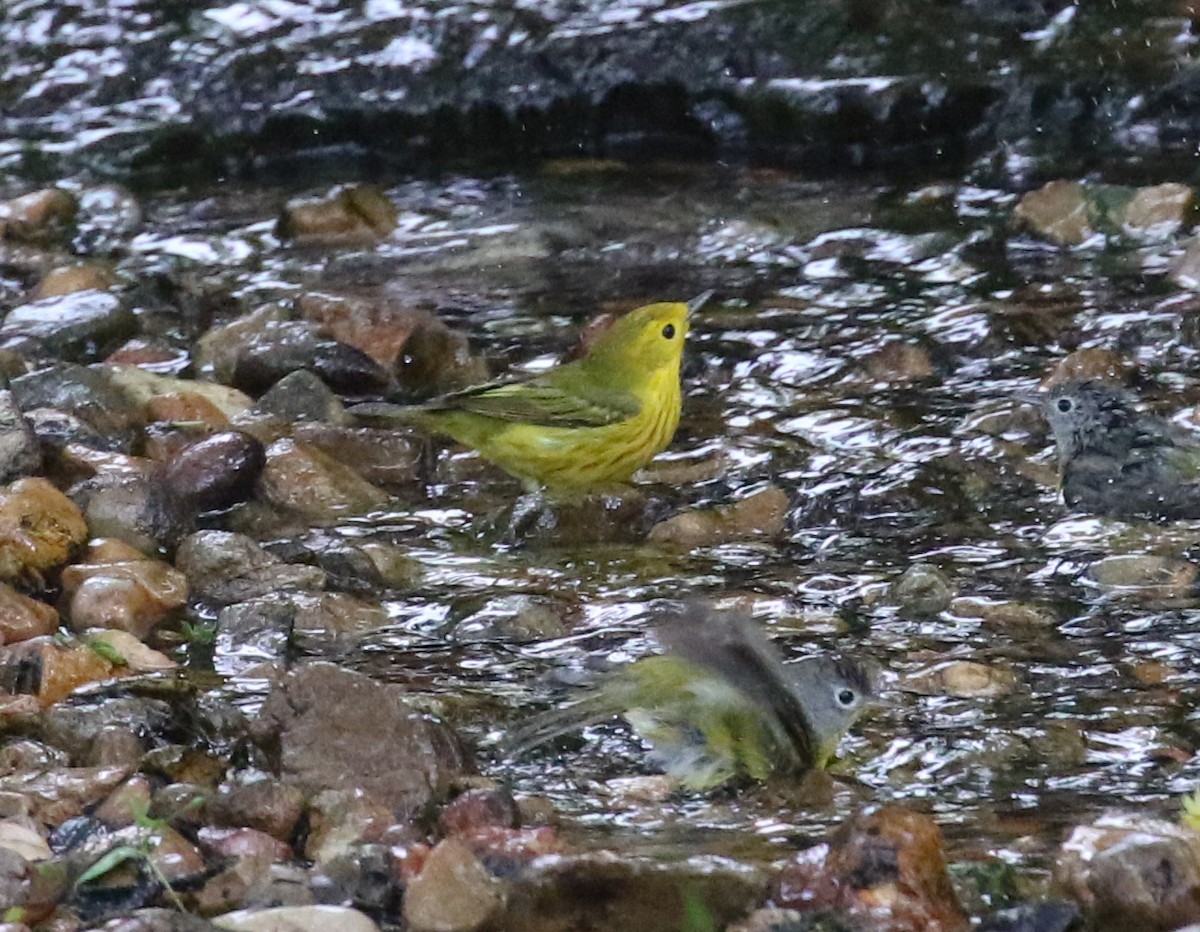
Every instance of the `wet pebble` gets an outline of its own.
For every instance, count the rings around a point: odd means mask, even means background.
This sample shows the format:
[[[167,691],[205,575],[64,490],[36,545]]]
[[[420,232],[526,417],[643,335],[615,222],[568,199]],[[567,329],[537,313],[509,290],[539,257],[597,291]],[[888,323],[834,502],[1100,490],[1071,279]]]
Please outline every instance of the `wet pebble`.
[[[728,505],[687,511],[658,523],[649,532],[649,542],[686,547],[714,546],[722,543],[758,538],[774,538],[783,531],[789,506],[788,494],[776,486],[769,486]]]
[[[1098,380],[1122,386],[1129,384],[1136,370],[1132,361],[1127,357],[1107,348],[1095,347],[1086,347],[1071,352],[1052,365],[1039,384],[1040,388],[1047,389],[1063,383],[1077,381]]]
[[[284,861],[290,859],[293,855],[290,845],[267,833],[253,828],[223,828],[215,826],[203,826],[197,833],[197,841],[203,851],[209,855],[220,857],[261,859],[270,862]]]
[[[274,303],[264,305],[229,322],[211,327],[196,342],[194,355],[195,366],[199,372],[214,379],[216,383],[227,385],[232,383],[238,359],[247,347],[274,325],[286,322],[289,318],[289,312],[283,305]]]
[[[203,600],[225,605],[241,602],[275,592],[297,590],[319,590],[325,586],[325,572],[317,567],[285,563],[247,536],[224,531],[206,530],[194,533],[183,540],[176,553],[176,567],[185,575],[193,592]]]
[[[252,399],[243,392],[229,386],[197,379],[184,379],[152,372],[135,365],[104,363],[90,368],[101,373],[109,385],[118,390],[134,409],[138,423],[196,415],[219,426],[224,426],[226,421],[249,410],[252,405]],[[213,408],[220,414],[213,415]]]
[[[145,639],[153,628],[187,603],[188,593],[186,576],[168,563],[146,558],[127,544],[124,548],[99,548],[94,546],[84,560],[63,570],[61,577],[68,618],[72,627],[81,632],[90,628],[110,628],[128,632],[139,639]]]
[[[355,472],[367,482],[386,487],[412,486],[421,474],[424,442],[400,431],[368,428],[344,428],[316,422],[302,422],[296,424],[291,432],[294,440],[329,456],[353,463]]]
[[[947,695],[957,698],[996,698],[1011,693],[1017,684],[1017,679],[1012,671],[971,661],[951,660],[912,673],[905,677],[902,684],[904,689],[926,695]]]
[[[31,192],[0,203],[0,241],[9,240],[43,243],[61,238],[73,223],[78,210],[78,200],[73,194],[58,188],[48,188]]]
[[[152,789],[149,781],[144,775],[135,774],[113,791],[92,813],[92,817],[110,828],[121,828],[134,825],[139,814],[143,815],[149,811],[152,797]]]
[[[77,418],[95,432],[96,448],[128,451],[137,429],[141,424],[141,413],[136,403],[110,380],[109,375],[101,368],[56,363],[11,380],[9,387],[19,408],[29,416],[37,430],[38,422],[34,415],[35,409],[54,409]],[[88,443],[89,437],[79,436],[81,442]]]
[[[42,833],[29,819],[0,819],[0,848],[15,853],[28,862],[45,860],[52,856],[52,852]]]
[[[251,729],[252,735],[279,748],[280,775],[285,782],[313,795],[327,789],[362,789],[367,796],[391,808],[410,813],[432,801],[453,780],[474,768],[451,728],[412,708],[400,687],[382,684],[327,663],[315,663],[288,674],[270,693]]]
[[[385,504],[389,499],[387,493],[363,479],[349,466],[313,447],[287,439],[272,444],[266,451],[266,463],[260,478],[259,486],[262,497],[271,504],[297,514],[314,523],[330,523],[346,515],[365,512]]]
[[[190,510],[203,511],[223,509],[251,497],[266,461],[266,452],[261,442],[251,435],[237,431],[224,431],[187,445],[162,464],[159,478],[170,495]]]
[[[889,592],[891,601],[898,606],[902,615],[914,618],[926,618],[938,615],[949,607],[954,596],[954,590],[949,578],[938,568],[928,564],[915,564],[907,569],[891,584]]]
[[[7,585],[0,583],[0,645],[10,644],[44,635],[53,634],[59,627],[59,614],[53,607],[18,592]]]
[[[32,426],[17,406],[11,391],[0,391],[0,481],[6,482],[39,472],[42,462],[42,453],[37,436]]]
[[[951,615],[962,618],[978,619],[986,624],[1001,627],[1016,626],[1049,627],[1058,623],[1059,619],[1055,612],[1049,607],[1021,601],[1000,601],[977,597],[959,597],[953,599],[947,608]]]
[[[206,814],[214,825],[235,828],[250,828],[264,833],[282,842],[290,842],[304,811],[304,794],[296,787],[287,785],[275,778],[260,777],[223,784],[206,802]]]
[[[344,906],[311,905],[241,910],[214,917],[211,923],[218,928],[236,932],[333,932],[379,932],[379,927],[362,912]]]
[[[403,908],[405,920],[415,932],[474,932],[494,922],[504,909],[506,898],[506,885],[487,870],[467,845],[457,839],[449,838],[438,843],[426,859],[420,872],[406,886]]]
[[[90,532],[96,536],[120,540],[144,553],[154,553],[172,549],[193,524],[194,515],[184,509],[180,503],[165,495],[162,484],[149,473],[132,475],[103,474],[71,488],[72,498],[82,505]]]
[[[157,672],[174,668],[179,665],[161,652],[150,648],[135,635],[125,630],[109,629],[93,632],[88,639],[88,644],[95,649],[100,645],[109,657],[113,658],[123,670],[134,674],[138,673]]]
[[[941,833],[929,816],[895,804],[866,809],[840,829],[830,843],[801,853],[784,867],[776,880],[774,904],[808,912],[830,910],[846,918],[854,929],[874,932],[966,932],[971,924],[956,896],[948,874]]]
[[[1133,814],[1113,813],[1099,817],[1093,824],[1076,826],[1063,843],[1053,869],[1054,883],[1076,901],[1098,927],[1156,930],[1171,930],[1200,920],[1200,834],[1171,822]]]
[[[309,833],[304,844],[304,857],[317,864],[323,864],[348,855],[355,846],[381,841],[385,831],[396,819],[391,809],[355,790],[326,790],[314,797],[308,805]]]
[[[496,638],[516,642],[531,642],[564,636],[571,629],[567,617],[569,606],[546,597],[528,596],[508,596],[491,602],[481,610],[467,617],[455,627],[454,635],[457,640],[484,640]]]
[[[413,394],[423,397],[455,391],[487,381],[490,375],[486,360],[472,353],[467,336],[430,315],[416,322],[395,361],[394,372],[398,384]]]
[[[379,394],[385,391],[389,383],[388,373],[364,352],[345,343],[320,335],[315,328],[306,323],[285,321],[268,325],[245,341],[237,350],[230,381],[238,389],[260,395],[293,371],[306,370],[316,375],[331,388],[338,392]]]
[[[78,687],[113,676],[114,664],[92,648],[75,642],[61,642],[52,636],[41,636],[0,648],[0,695],[6,692],[35,695],[42,706],[49,706],[67,697]]]
[[[868,356],[863,363],[864,372],[872,381],[887,384],[905,383],[928,378],[934,374],[933,361],[927,349],[919,345],[901,342],[891,342]]]
[[[108,265],[94,262],[55,266],[41,278],[31,293],[31,297],[34,301],[71,294],[82,291],[104,291],[117,284],[118,280]]]
[[[294,241],[301,245],[370,245],[387,237],[395,228],[398,218],[397,208],[381,190],[371,185],[352,184],[336,187],[322,197],[293,200],[285,206],[276,225],[276,235],[283,239]]]
[[[74,291],[45,298],[15,307],[4,318],[0,328],[0,346],[16,349],[26,355],[35,356],[45,353],[61,359],[95,355],[97,347],[107,344],[110,349],[132,334],[137,326],[133,311],[116,295],[108,291],[88,289]]]
[[[349,418],[339,398],[320,377],[304,369],[289,373],[268,389],[258,400],[252,410],[252,414],[271,416],[290,424],[295,422],[314,421],[343,426],[349,423]]]
[[[260,662],[265,658],[284,658],[294,644],[309,648],[321,643],[327,649],[335,640],[357,637],[378,629],[391,621],[387,611],[377,604],[366,602],[344,593],[281,592],[255,598],[224,607],[217,617],[218,641],[226,668],[232,672]]]
[[[1104,589],[1115,592],[1127,591],[1143,599],[1156,600],[1170,600],[1188,597],[1194,594],[1197,574],[1199,567],[1193,563],[1168,557],[1149,554],[1126,554],[1106,557],[1090,565],[1087,570],[1088,576]]]
[[[88,527],[78,507],[46,480],[41,478],[29,478],[19,480],[0,490],[0,579],[13,580],[40,576],[44,572],[65,562],[88,535]]]
[[[716,929],[742,917],[765,900],[768,882],[762,871],[726,858],[697,856],[669,861],[640,858],[621,853],[602,851],[580,855],[562,855],[537,859],[511,879],[506,911],[497,926],[505,932],[520,932],[540,922],[550,929],[588,928],[597,932],[628,932],[635,929],[686,929],[693,908],[707,913]],[[678,891],[689,890],[690,908]],[[580,890],[589,890],[589,896],[580,896]]]
[[[446,836],[469,834],[485,827],[516,828],[520,821],[520,812],[514,799],[509,791],[498,788],[475,788],[461,794],[444,807],[438,817],[438,830]]]
[[[44,825],[57,827],[70,818],[78,816],[107,797],[112,790],[129,776],[129,767],[104,767],[100,768],[58,768],[0,776],[0,793],[12,793],[27,801],[30,815]]]

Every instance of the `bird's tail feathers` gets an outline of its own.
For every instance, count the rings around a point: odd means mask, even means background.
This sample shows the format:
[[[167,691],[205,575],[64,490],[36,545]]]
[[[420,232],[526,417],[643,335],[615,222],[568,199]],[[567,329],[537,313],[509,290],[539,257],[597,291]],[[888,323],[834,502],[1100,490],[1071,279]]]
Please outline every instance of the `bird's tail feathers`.
[[[610,719],[619,714],[620,710],[614,708],[611,700],[600,692],[578,700],[565,706],[550,710],[534,717],[510,730],[504,745],[508,756],[518,756],[537,746],[541,745],[560,736]]]

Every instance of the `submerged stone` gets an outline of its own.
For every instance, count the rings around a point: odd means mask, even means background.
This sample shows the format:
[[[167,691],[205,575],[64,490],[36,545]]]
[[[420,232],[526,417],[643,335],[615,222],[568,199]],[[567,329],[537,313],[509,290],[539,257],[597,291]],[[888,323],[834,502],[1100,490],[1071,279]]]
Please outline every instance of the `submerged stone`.
[[[409,817],[446,790],[452,780],[474,769],[454,732],[446,725],[414,709],[400,687],[380,684],[364,676],[318,662],[292,672],[272,690],[251,729],[253,736],[278,748],[281,779],[313,796],[326,789],[360,789],[369,797]]]

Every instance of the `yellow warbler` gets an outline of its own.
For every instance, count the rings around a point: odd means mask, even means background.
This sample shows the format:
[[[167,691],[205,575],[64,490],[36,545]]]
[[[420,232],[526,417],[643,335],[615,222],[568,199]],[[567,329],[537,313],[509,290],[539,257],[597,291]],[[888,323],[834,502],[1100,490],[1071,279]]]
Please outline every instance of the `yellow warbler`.
[[[454,438],[524,482],[531,490],[542,486],[553,492],[576,493],[613,483],[624,482],[670,443],[681,415],[680,365],[689,316],[709,298],[711,291],[687,303],[658,303],[641,307],[620,318],[598,338],[583,358],[557,366],[526,381],[492,382],[436,398],[419,405],[364,404],[350,408],[350,413],[366,423],[402,422]]]

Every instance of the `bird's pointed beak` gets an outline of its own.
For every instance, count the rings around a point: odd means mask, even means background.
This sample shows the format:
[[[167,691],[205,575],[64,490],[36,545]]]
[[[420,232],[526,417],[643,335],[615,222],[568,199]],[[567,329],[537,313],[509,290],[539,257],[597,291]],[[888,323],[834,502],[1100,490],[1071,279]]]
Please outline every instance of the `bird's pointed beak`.
[[[712,290],[708,290],[697,296],[686,303],[688,319],[691,319],[697,311],[698,311],[711,299],[715,292]]]

